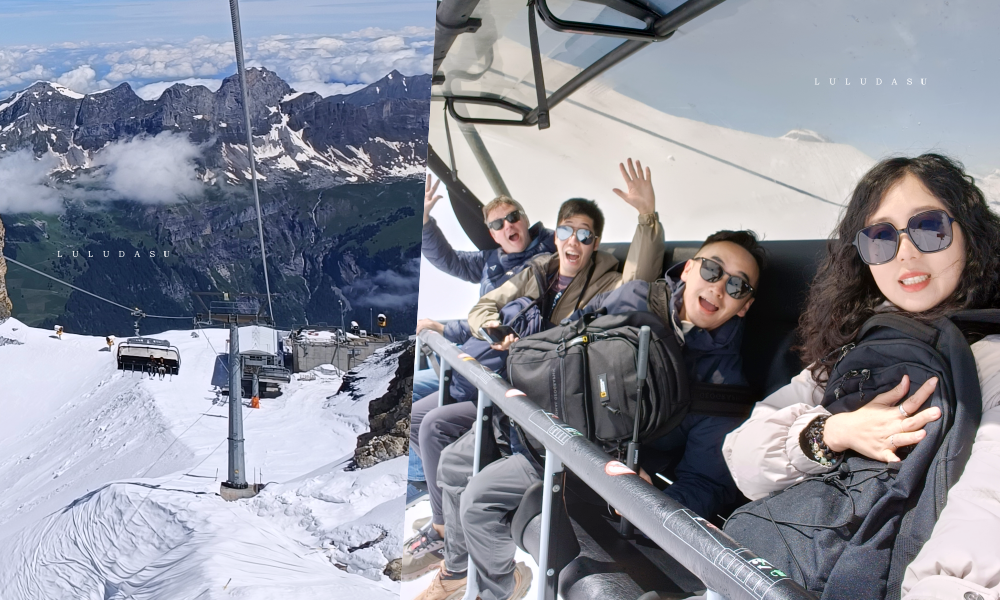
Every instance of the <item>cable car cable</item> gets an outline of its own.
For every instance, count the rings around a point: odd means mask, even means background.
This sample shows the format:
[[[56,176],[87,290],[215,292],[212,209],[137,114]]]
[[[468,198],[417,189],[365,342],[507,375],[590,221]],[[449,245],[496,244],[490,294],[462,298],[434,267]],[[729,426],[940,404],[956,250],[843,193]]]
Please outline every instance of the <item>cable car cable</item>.
[[[98,299],[131,312],[138,310],[133,307],[129,307],[118,303],[86,290],[50,275],[7,256],[3,256],[4,259],[29,270],[35,273]],[[158,315],[150,315],[143,313],[143,318],[177,319],[190,320],[191,317],[168,316]]]
[[[244,117],[244,124],[246,131],[248,160],[250,165],[252,187],[257,213],[259,239],[262,255],[262,263],[270,316],[273,322],[274,317],[266,258],[263,230],[262,212],[260,203],[253,142],[252,123],[250,117],[249,99],[244,62],[243,47],[238,4],[238,0],[230,0],[230,4],[238,77],[240,86]]]

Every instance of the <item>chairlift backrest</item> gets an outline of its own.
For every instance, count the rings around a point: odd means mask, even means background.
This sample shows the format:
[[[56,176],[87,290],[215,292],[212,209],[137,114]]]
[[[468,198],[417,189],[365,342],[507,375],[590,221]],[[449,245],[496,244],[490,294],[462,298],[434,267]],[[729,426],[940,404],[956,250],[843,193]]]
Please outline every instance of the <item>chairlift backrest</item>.
[[[753,305],[747,314],[742,349],[743,371],[753,389],[763,395],[769,394],[790,381],[803,367],[791,348],[794,344],[794,333],[807,296],[809,286],[825,253],[827,240],[794,240],[790,241],[765,241],[761,243],[767,253],[767,265],[762,273]],[[678,262],[694,257],[702,242],[667,242],[665,246],[664,269]],[[612,253],[623,267],[628,251],[629,243],[610,243],[601,245],[600,249]]]

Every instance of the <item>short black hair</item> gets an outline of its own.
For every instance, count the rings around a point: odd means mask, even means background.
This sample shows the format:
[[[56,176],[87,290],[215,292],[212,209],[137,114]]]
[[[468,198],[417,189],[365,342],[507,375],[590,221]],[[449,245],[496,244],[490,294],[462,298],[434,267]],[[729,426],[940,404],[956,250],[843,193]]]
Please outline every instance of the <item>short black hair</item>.
[[[760,244],[756,233],[751,230],[741,230],[737,231],[725,230],[721,230],[711,235],[704,241],[699,250],[710,244],[718,242],[731,242],[745,249],[753,258],[757,264],[759,272],[763,272],[767,262],[766,251]]]
[[[605,222],[603,213],[594,200],[580,198],[572,198],[563,202],[559,209],[557,219],[557,225],[566,219],[578,215],[590,217],[594,224],[594,234],[599,237],[602,235]]]

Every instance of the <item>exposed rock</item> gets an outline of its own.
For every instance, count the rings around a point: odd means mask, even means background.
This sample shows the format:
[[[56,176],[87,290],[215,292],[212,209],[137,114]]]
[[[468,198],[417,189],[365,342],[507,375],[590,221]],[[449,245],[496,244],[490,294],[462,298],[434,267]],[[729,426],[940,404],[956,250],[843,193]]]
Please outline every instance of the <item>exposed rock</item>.
[[[404,177],[423,172],[429,122],[430,75],[407,77],[396,71],[355,93],[324,98],[316,93],[297,94],[280,76],[266,69],[247,69],[251,119],[263,187],[269,187],[308,171],[316,186]],[[50,82],[38,82],[0,102],[0,148],[8,152],[29,149],[38,157],[51,154],[61,159],[60,171],[93,168],[96,153],[109,144],[167,131],[187,134],[194,143],[205,144],[199,164],[206,182],[222,170],[228,174],[227,183],[244,182],[248,165],[242,103],[237,75],[227,77],[215,93],[204,87],[174,84],[154,100],[142,100],[126,82],[102,93],[82,95]]]
[[[407,454],[409,447],[410,419],[415,343],[408,340],[387,347],[386,353],[397,357],[398,365],[385,394],[381,397],[369,403],[369,431],[359,436],[352,468],[365,468]],[[349,373],[341,386],[348,385]]]
[[[396,558],[389,562],[385,568],[384,574],[394,581],[401,581],[401,558]]]
[[[12,304],[7,292],[6,283],[6,276],[7,268],[6,261],[3,256],[3,251],[5,239],[5,230],[2,221],[0,221],[0,321],[11,316]]]

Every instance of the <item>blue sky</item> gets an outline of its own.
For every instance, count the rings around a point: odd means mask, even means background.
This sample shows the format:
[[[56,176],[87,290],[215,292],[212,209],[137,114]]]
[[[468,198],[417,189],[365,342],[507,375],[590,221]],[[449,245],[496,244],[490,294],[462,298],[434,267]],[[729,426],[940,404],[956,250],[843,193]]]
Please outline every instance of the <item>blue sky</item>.
[[[672,39],[648,47],[603,76],[617,90],[671,114],[773,137],[798,127],[813,130],[836,142],[851,144],[876,159],[888,153],[917,153],[932,149],[949,152],[981,176],[1000,167],[1000,2],[992,0],[879,0],[729,0],[681,29]],[[907,77],[915,79],[912,87],[904,84]],[[884,79],[881,86],[873,85],[876,77]],[[919,86],[918,78],[926,78],[927,86]]]
[[[235,72],[228,0],[4,0],[0,5],[0,99],[38,80],[52,80],[84,93],[116,86],[125,80],[145,97],[154,97],[174,80],[216,87],[222,78]],[[380,78],[395,68],[409,76],[431,71],[435,0],[374,0],[365,2],[329,0],[240,0],[240,10],[248,65],[262,65],[276,71],[298,91],[317,91],[326,95],[354,90]]]
[[[181,40],[199,36],[216,37],[231,35],[228,0],[4,0],[0,5],[3,45],[51,44],[62,42],[121,42],[140,39],[166,39]],[[435,1],[429,0],[240,0],[240,11],[245,37],[256,37],[278,34],[328,34],[345,33],[371,27],[394,30],[410,26],[433,27]]]

